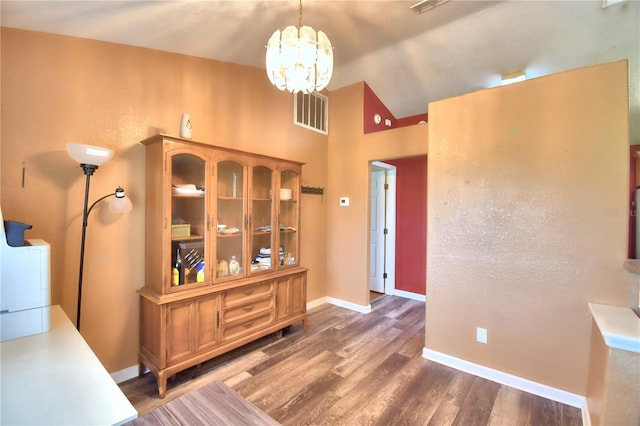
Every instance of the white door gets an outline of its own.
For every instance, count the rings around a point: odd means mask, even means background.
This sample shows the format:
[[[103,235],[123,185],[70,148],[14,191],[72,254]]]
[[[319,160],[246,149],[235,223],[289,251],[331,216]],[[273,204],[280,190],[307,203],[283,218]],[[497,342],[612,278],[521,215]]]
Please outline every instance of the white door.
[[[370,236],[370,289],[375,292],[384,293],[385,289],[384,275],[385,271],[385,194],[386,171],[383,169],[372,168],[371,179],[371,189]]]

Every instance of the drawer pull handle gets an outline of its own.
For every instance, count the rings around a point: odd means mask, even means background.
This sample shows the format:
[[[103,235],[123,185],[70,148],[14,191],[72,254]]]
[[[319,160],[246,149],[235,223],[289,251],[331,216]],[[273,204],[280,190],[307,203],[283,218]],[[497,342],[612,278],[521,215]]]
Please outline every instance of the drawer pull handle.
[[[248,312],[254,309],[255,305],[250,305],[252,306],[245,307],[242,309],[246,312]]]
[[[248,296],[252,294],[253,294],[253,290],[246,290],[242,292],[244,293],[244,294]]]
[[[254,325],[254,321],[252,321],[247,323],[246,323],[242,326],[247,329],[250,328]]]

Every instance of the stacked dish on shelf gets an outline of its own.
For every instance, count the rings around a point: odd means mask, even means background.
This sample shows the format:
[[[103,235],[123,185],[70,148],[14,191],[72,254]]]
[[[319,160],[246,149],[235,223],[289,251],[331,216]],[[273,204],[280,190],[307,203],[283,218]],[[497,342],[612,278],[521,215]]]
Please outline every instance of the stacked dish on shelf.
[[[280,190],[280,200],[291,200],[292,198],[292,189],[282,188]]]
[[[172,193],[179,195],[184,195],[199,196],[204,195],[205,192],[203,187],[197,187],[193,184],[184,184],[182,185],[172,185]]]

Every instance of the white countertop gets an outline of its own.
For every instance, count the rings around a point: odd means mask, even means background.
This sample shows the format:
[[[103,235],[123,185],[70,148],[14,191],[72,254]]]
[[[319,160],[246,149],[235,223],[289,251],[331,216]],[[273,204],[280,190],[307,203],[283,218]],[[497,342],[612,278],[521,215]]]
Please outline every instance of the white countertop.
[[[640,353],[640,318],[629,308],[589,303],[589,307],[596,323],[607,345],[612,348],[624,350],[636,353]]]
[[[137,418],[137,412],[125,396],[60,307],[56,305],[51,307],[51,327],[49,332],[0,343],[0,424],[5,425],[54,425],[103,425],[120,424]]]

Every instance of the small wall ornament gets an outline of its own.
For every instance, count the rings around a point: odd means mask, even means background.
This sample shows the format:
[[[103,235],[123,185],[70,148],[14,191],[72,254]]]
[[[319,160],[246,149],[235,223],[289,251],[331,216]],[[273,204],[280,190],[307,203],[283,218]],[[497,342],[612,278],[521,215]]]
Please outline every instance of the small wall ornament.
[[[192,124],[190,119],[190,115],[186,113],[183,113],[181,117],[180,130],[180,134],[179,132],[180,137],[188,139],[190,139],[192,135]]]

